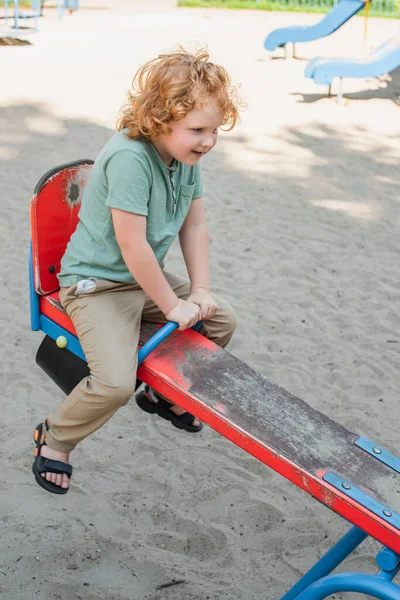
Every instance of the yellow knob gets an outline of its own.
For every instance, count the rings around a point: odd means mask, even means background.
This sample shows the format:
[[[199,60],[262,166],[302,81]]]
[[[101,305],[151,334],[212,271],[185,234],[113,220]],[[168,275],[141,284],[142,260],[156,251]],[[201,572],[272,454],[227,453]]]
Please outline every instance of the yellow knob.
[[[59,348],[66,348],[68,344],[68,341],[66,337],[64,336],[60,336],[56,338],[56,343]]]

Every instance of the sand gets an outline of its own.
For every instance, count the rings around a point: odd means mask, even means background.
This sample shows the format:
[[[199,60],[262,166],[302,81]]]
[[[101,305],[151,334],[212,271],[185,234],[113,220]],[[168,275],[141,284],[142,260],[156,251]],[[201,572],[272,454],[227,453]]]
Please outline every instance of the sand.
[[[144,61],[181,43],[189,48],[207,44],[213,59],[226,65],[249,107],[236,131],[221,135],[218,146],[203,161],[207,211],[211,235],[213,289],[231,301],[239,316],[238,330],[229,349],[234,355],[347,427],[399,454],[399,364],[400,352],[399,253],[400,218],[398,166],[400,143],[400,72],[378,80],[345,82],[346,105],[340,105],[302,75],[307,59],[319,54],[348,56],[363,51],[363,21],[357,17],[330,38],[298,47],[299,61],[273,59],[263,50],[263,37],[277,26],[318,21],[318,15],[176,9],[172,0],[145,2],[82,0],[82,10],[59,21],[53,8],[47,8],[31,45],[1,47],[0,122],[1,255],[1,379],[2,427],[0,491],[1,541],[0,592],[3,600],[184,600],[277,600],[349,526],[343,520],[210,429],[192,437],[139,410],[132,401],[101,430],[80,445],[71,457],[75,469],[71,493],[61,498],[45,493],[36,485],[30,471],[33,427],[63,398],[60,391],[35,364],[34,357],[42,335],[30,331],[27,268],[29,237],[29,204],[33,188],[44,172],[56,165],[83,157],[94,158],[113,132],[116,116],[136,68]],[[347,562],[347,569],[373,571],[378,544],[370,540]],[[375,46],[391,36],[399,25],[395,20],[370,20],[367,46]],[[177,247],[172,248],[168,268],[185,273]],[[174,580],[182,583],[158,589]]]

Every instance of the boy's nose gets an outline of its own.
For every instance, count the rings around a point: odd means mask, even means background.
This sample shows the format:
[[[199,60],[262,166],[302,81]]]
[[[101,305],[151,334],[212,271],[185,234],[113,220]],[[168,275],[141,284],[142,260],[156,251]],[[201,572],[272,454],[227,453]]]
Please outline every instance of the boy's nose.
[[[206,150],[208,150],[212,148],[214,144],[214,140],[212,136],[205,138],[202,141],[201,146]]]

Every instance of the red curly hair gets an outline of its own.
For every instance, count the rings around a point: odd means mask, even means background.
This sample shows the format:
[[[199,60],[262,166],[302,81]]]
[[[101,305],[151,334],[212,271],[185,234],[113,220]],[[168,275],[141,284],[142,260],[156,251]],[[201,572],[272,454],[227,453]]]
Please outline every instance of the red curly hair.
[[[131,88],[128,92],[128,101],[117,124],[117,130],[128,129],[127,136],[132,139],[146,138],[153,140],[161,134],[171,134],[170,122],[176,122],[185,117],[202,98],[212,96],[217,102],[223,114],[222,126],[228,131],[234,128],[239,118],[240,103],[237,97],[237,90],[231,84],[230,76],[224,68],[209,61],[209,53],[203,49],[190,54],[182,49],[178,52],[159,56],[143,65],[136,73]]]

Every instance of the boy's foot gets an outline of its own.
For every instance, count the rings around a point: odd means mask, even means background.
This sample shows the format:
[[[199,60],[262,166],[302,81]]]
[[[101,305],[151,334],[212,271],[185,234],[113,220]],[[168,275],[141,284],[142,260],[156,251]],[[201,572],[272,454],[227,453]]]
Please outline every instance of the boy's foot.
[[[48,427],[47,422],[38,424],[34,432],[35,450],[35,457],[32,468],[37,483],[47,491],[57,494],[64,494],[68,492],[69,486],[69,480],[72,474],[72,466],[68,464],[69,454],[56,451],[47,446],[45,440],[45,432]]]
[[[41,477],[54,484],[64,489],[68,489],[70,485],[69,477],[65,474],[59,474],[48,472],[44,472],[46,473],[41,473]],[[41,447],[40,456],[64,463],[68,464],[69,460],[69,454],[56,451],[52,449],[46,445]]]
[[[170,408],[168,409],[171,411],[179,417],[185,414],[189,414],[181,407],[180,406],[171,404]],[[192,427],[198,428],[201,427],[201,423],[197,418],[193,417]]]
[[[156,393],[146,385],[144,389],[136,394],[136,402],[141,409],[151,414],[155,414],[171,422],[176,427],[193,433],[201,431],[203,427],[202,423],[192,415],[179,406],[171,403]]]

